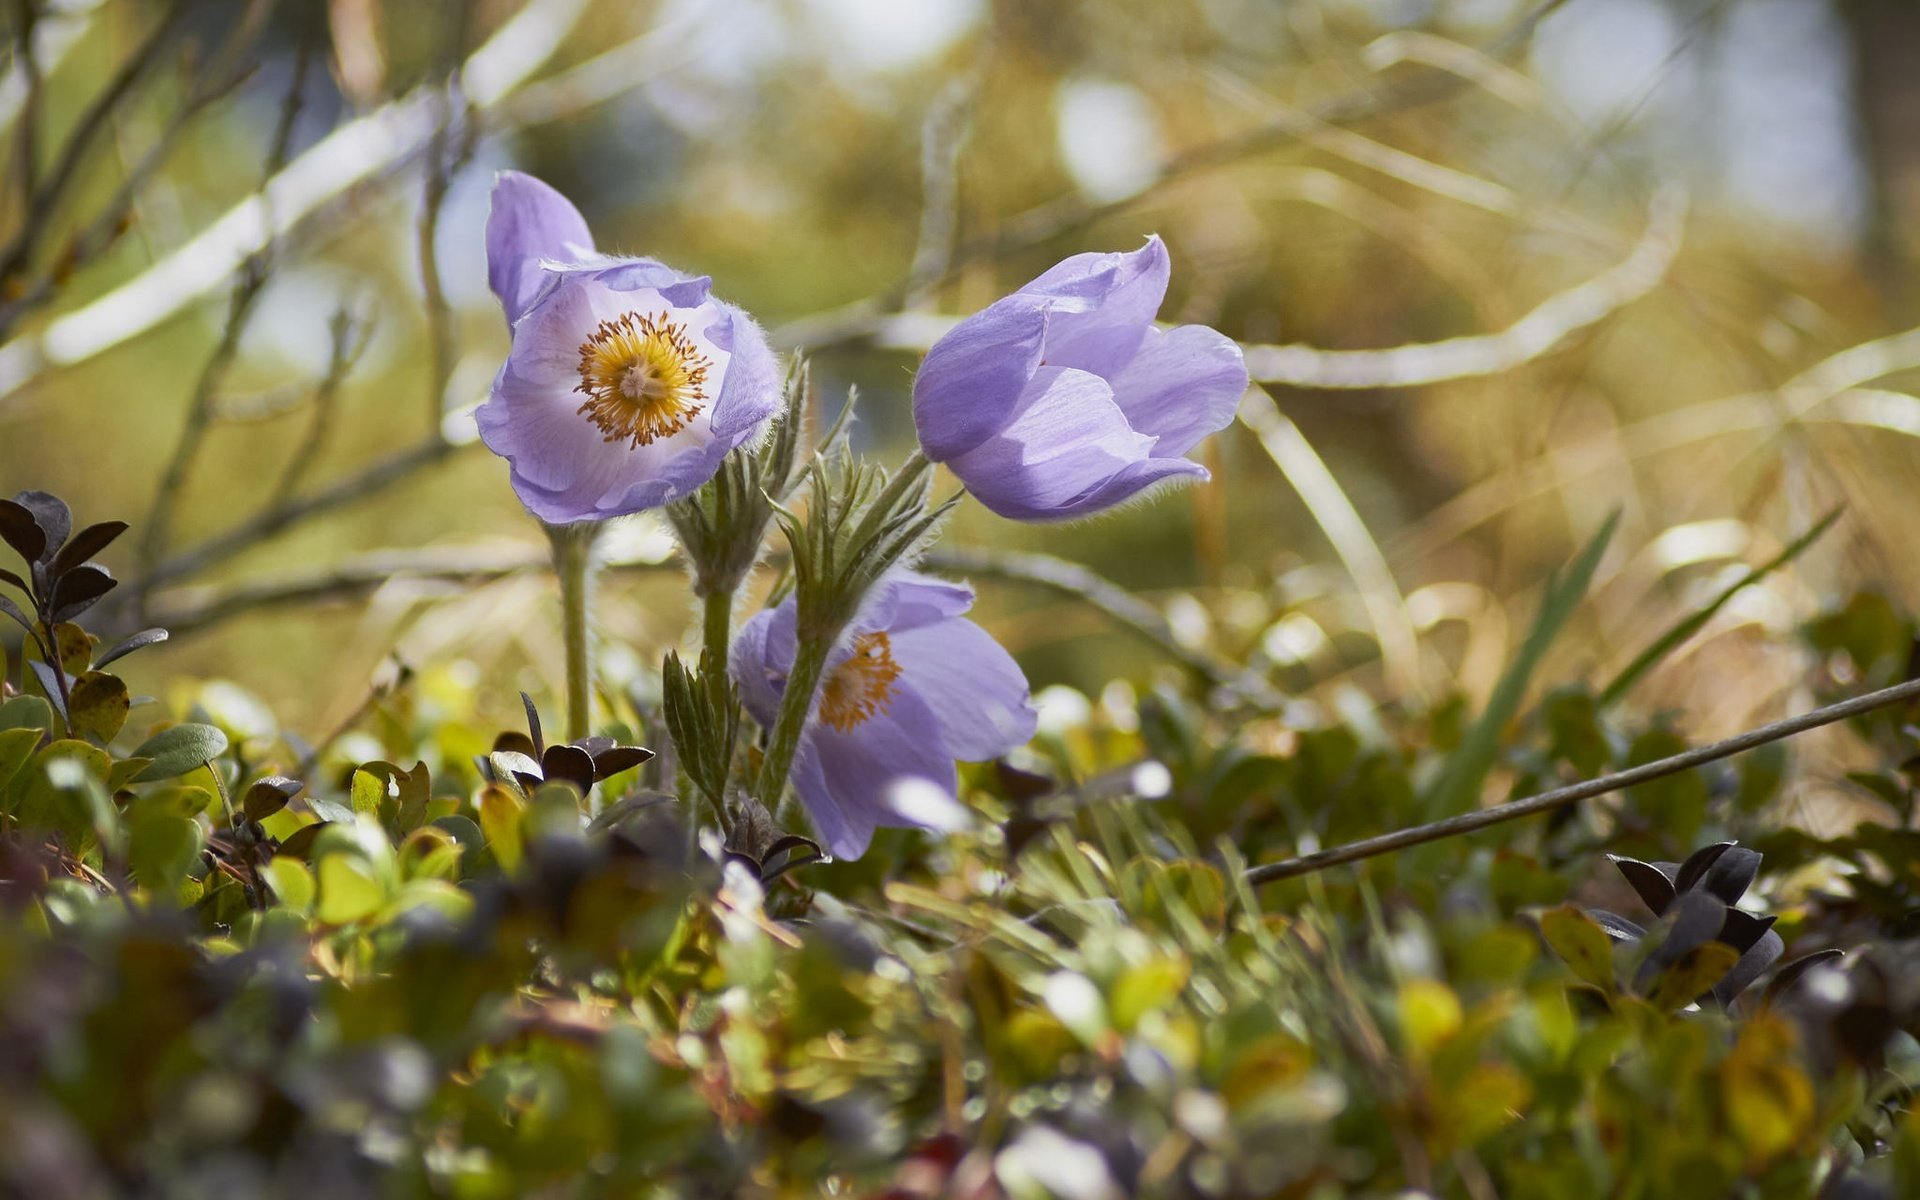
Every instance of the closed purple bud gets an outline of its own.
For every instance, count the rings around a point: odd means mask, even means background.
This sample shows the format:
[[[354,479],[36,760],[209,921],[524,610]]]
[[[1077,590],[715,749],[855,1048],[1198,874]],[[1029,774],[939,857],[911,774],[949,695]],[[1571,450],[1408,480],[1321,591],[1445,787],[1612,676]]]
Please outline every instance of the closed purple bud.
[[[1241,353],[1234,341],[1203,325],[1160,330],[1153,323],[1168,283],[1169,263],[1164,245],[1156,236],[1135,253],[1077,254],[954,328],[929,350],[914,385],[914,419],[927,457],[947,465],[979,501],[1001,516],[1032,521],[1068,519],[1103,511],[1160,482],[1208,474],[1184,455],[1231,422],[1248,379]]]
[[[685,275],[653,260],[599,255],[579,211],[558,192],[528,175],[506,171],[495,185],[487,235],[489,279],[510,323],[513,346],[476,418],[484,443],[509,461],[514,489],[531,514],[550,524],[601,520],[663,505],[696,489],[714,474],[725,454],[754,437],[781,403],[779,370],[763,332],[745,313],[710,296],[708,278]]]
[[[792,782],[832,855],[855,859],[866,850],[876,827],[941,827],[941,813],[957,809],[955,762],[993,759],[1028,741],[1036,725],[1027,682],[1016,662],[984,630],[962,616],[972,605],[971,588],[897,568],[882,579],[824,674],[815,711],[804,732],[792,766]],[[733,667],[745,706],[764,725],[774,724],[795,656],[795,602],[790,598],[777,608],[760,612],[746,624],[733,646]]]

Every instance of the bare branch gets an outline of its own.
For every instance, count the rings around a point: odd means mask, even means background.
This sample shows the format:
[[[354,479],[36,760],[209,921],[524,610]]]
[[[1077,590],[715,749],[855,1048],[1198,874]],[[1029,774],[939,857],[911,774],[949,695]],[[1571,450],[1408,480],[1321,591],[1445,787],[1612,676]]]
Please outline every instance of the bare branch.
[[[265,286],[272,249],[271,242],[249,257],[232,292],[228,315],[217,344],[202,369],[188,407],[187,418],[157,486],[140,549],[142,575],[149,575],[163,552],[171,531],[172,517],[214,414],[217,388],[234,359],[253,308]],[[293,130],[302,107],[306,77],[317,39],[315,30],[302,38],[293,73],[269,146],[262,178],[262,187],[282,168],[289,152]],[[178,4],[175,13],[186,6]]]
[[[1123,589],[1079,564],[1042,554],[995,550],[979,547],[941,547],[930,551],[922,561],[937,569],[1046,587],[1090,606],[1152,644],[1212,684],[1238,694],[1263,707],[1278,707],[1285,700],[1256,674],[1181,644],[1160,612]]]
[[[404,98],[339,127],[288,163],[260,193],[240,202],[193,237],[130,280],[88,304],[49,323],[45,331],[0,346],[0,398],[10,393],[45,368],[75,364],[148,330],[220,286],[251,256],[360,184],[402,166],[425,150],[440,122],[435,87],[422,87]],[[477,112],[491,111],[552,56],[588,7],[588,0],[532,0],[465,61],[460,85]]]
[[[1678,189],[1664,188],[1655,196],[1646,232],[1625,260],[1575,287],[1552,296],[1505,329],[1495,333],[1404,345],[1380,350],[1332,351],[1297,345],[1249,345],[1244,348],[1250,377],[1259,382],[1309,388],[1340,389],[1406,387],[1502,373],[1552,352],[1571,337],[1652,291],[1665,277],[1679,249],[1686,205]]]
[[[1698,767],[1766,744],[1896,704],[1920,699],[1920,680],[1913,680],[1779,721],[1724,740],[1613,774],[1420,826],[1409,828],[1251,869],[1246,876],[1248,882],[1257,885],[1317,872],[1333,866],[1362,860],[1426,843],[1473,832],[1501,823],[1549,811]]]

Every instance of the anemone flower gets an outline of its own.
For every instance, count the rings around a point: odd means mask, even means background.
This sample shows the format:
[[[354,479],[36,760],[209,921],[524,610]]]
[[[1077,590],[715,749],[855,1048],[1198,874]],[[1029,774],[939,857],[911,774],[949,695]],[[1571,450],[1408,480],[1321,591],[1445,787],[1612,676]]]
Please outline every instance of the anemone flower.
[[[1193,325],[1161,330],[1153,325],[1169,281],[1169,259],[1157,236],[1136,252],[1077,254],[955,327],[930,348],[914,384],[913,412],[919,439],[929,459],[946,464],[978,500],[1001,516],[1030,521],[1066,519],[1097,513],[1170,480],[1207,477],[1206,469],[1183,457],[1207,436],[1229,425],[1249,379],[1236,343],[1208,327]]]
[[[899,568],[883,577],[826,667],[814,711],[795,754],[790,778],[830,851],[839,858],[858,858],[879,826],[939,827],[956,806],[956,762],[996,758],[1030,739],[1036,723],[1027,683],[1015,660],[980,627],[962,617],[974,600],[971,588]],[[796,608],[791,598],[776,608],[760,612],[745,625],[733,648],[733,670],[748,710],[768,728],[775,722],[796,652]]]
[[[756,436],[781,402],[777,367],[762,330],[743,312],[710,296],[710,279],[686,275],[651,259],[599,255],[580,212],[553,188],[523,173],[503,172],[494,186],[487,236],[489,283],[502,304],[512,333],[512,348],[476,418],[482,439],[510,463],[512,485],[529,512],[551,525],[605,519],[662,505],[699,487],[714,474],[726,453]]]

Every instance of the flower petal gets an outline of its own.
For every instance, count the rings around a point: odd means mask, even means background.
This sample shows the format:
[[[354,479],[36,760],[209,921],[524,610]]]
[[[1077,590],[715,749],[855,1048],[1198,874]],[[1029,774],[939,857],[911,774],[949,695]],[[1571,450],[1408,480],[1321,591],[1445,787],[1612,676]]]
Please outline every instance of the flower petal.
[[[870,844],[877,823],[865,807],[850,809],[844,807],[834,786],[828,782],[811,739],[804,736],[796,751],[790,774],[792,786],[806,808],[821,842],[836,859],[858,859]]]
[[[1136,353],[1163,300],[1170,276],[1170,261],[1164,244],[1156,235],[1137,251],[1073,255],[1024,287],[1020,294],[1050,299],[1051,305],[1044,355],[1046,364],[1072,367],[1110,378]]]
[[[706,333],[715,345],[731,354],[725,378],[711,411],[711,427],[715,438],[727,441],[729,449],[752,436],[762,423],[778,411],[784,397],[779,366],[760,326],[743,311],[731,305],[717,304],[723,316]]]
[[[995,758],[1027,742],[1034,733],[1037,714],[1030,701],[1029,683],[1013,657],[979,626],[967,620],[956,618],[904,631],[896,628],[890,637],[894,658],[901,668],[901,681],[934,713],[946,751],[966,762]]]
[[[1227,427],[1233,420],[1240,400],[1248,385],[1248,375],[1239,345],[1224,335],[1206,326],[1188,325],[1162,332],[1151,328],[1135,357],[1110,378],[1116,402],[1136,431],[1157,437],[1153,457],[1169,457],[1184,454],[1209,435]]]
[[[1150,491],[1185,480],[1204,481],[1211,477],[1204,467],[1185,458],[1152,458],[1129,464],[1093,492],[1064,507],[1054,515],[1062,520],[1095,514],[1128,501],[1140,498]]]
[[[828,726],[814,725],[806,740],[819,767],[818,794],[809,795],[811,782],[797,771],[795,782],[835,856],[854,859],[864,852],[875,826],[905,827],[920,824],[899,812],[889,801],[893,787],[904,779],[925,780],[952,795],[957,791],[957,774],[951,754],[942,741],[939,720],[916,692],[903,688],[896,690],[886,710],[843,733]]]
[[[1049,300],[1017,294],[1005,298],[961,322],[932,345],[916,375],[913,391],[913,413],[918,437],[928,457],[941,463],[972,450],[1000,431],[1011,420],[1040,363],[1047,330]]]
[[[971,608],[974,598],[973,589],[968,585],[942,579],[905,568],[896,568],[888,573],[874,589],[877,601],[872,610],[862,616],[861,628],[884,629],[897,633],[919,628],[960,616]]]
[[[795,655],[795,605],[791,599],[777,607],[757,613],[744,624],[731,649],[731,672],[739,686],[743,705],[759,724],[770,728],[776,719]]]
[[[489,285],[502,304],[510,326],[531,307],[544,282],[540,266],[542,259],[569,260],[593,254],[593,240],[582,215],[562,194],[543,182],[525,173],[506,171],[499,174],[492,191],[486,234]]]
[[[691,308],[707,303],[710,298],[711,280],[709,276],[691,276],[650,258],[603,255],[591,255],[576,261],[565,261],[549,258],[541,263],[544,282],[529,308],[537,307],[556,289],[568,282],[594,283],[612,292],[656,291],[674,307]]]
[[[1023,408],[999,434],[947,464],[975,497],[996,514],[1017,519],[1044,520],[1067,516],[1081,500],[1097,491],[1127,465],[1148,458],[1154,439],[1130,429],[1105,380],[1083,371],[1050,366],[1038,373]]]

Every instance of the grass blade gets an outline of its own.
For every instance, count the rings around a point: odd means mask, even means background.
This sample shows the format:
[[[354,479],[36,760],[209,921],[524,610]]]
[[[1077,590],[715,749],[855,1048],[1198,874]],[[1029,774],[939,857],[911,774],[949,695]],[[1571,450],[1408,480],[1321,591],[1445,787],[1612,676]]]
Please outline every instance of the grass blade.
[[[1598,698],[1598,703],[1603,709],[1619,700],[1644,676],[1676,649],[1695,635],[1738,593],[1795,560],[1834,524],[1842,514],[1845,506],[1837,506],[1765,564],[1753,568],[1722,591],[1707,605],[1673,625],[1638,655],[1607,685]]]
[[[1499,680],[1484,711],[1466,734],[1429,795],[1426,807],[1430,820],[1456,815],[1474,806],[1481,786],[1496,757],[1500,732],[1515,716],[1527,691],[1532,675],[1586,593],[1599,562],[1617,527],[1619,515],[1616,511],[1575,559],[1565,575],[1550,578],[1534,621],[1515,658]]]

